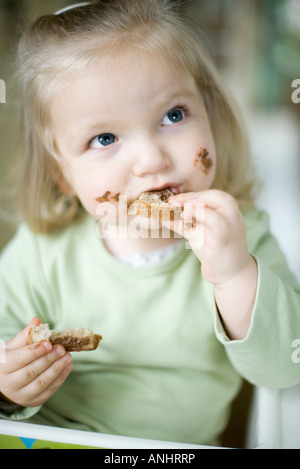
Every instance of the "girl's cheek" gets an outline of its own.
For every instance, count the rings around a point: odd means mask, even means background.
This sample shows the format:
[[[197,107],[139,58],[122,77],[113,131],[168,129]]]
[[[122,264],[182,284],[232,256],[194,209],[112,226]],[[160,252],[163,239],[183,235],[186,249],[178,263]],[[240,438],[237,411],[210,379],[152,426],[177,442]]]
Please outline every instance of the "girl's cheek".
[[[203,148],[201,148],[197,153],[193,163],[194,167],[194,168],[198,169],[204,173],[205,175],[209,175],[211,172],[214,166],[214,162],[209,153],[207,149]]]

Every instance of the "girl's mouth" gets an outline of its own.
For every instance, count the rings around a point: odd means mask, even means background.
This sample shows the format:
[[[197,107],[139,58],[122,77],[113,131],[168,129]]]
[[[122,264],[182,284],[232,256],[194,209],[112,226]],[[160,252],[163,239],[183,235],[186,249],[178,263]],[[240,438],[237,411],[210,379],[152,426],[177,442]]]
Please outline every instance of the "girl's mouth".
[[[183,184],[168,183],[158,187],[153,187],[148,189],[141,192],[138,197],[134,198],[130,198],[127,202],[128,206],[129,206],[143,194],[151,192],[161,192],[167,199],[171,196],[181,194],[183,189]],[[101,203],[110,202],[114,203],[118,203],[120,198],[120,193],[115,194],[107,190],[102,196],[95,198],[96,202]]]
[[[171,193],[173,195],[177,195],[181,193],[182,191],[183,186],[181,183],[181,185],[173,183],[167,183],[162,186],[148,189],[142,192],[152,192],[167,191]]]

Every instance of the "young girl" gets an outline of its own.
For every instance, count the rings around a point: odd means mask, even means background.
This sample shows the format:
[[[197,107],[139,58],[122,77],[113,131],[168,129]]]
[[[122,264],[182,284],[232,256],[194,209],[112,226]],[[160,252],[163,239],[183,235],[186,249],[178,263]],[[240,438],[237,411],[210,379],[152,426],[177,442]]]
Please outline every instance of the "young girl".
[[[168,0],[112,0],[97,2],[38,19],[21,40],[19,48],[20,76],[23,82],[24,107],[23,118],[24,159],[19,200],[26,220],[2,255],[0,266],[0,338],[6,342],[5,363],[0,365],[1,417],[50,425],[107,433],[202,444],[214,444],[227,424],[231,404],[238,392],[242,377],[257,385],[286,387],[300,382],[300,370],[292,361],[292,341],[300,335],[300,291],[275,240],[270,233],[267,215],[256,210],[254,204],[255,179],[252,175],[247,140],[241,127],[239,116],[214,67],[198,42],[197,36]],[[97,351],[69,355],[62,346],[53,346],[47,340],[31,347],[27,343],[29,327],[43,322],[55,329],[88,327],[104,336]],[[121,208],[120,196],[125,197],[129,206],[142,193],[167,188],[172,192],[169,202],[183,209],[181,220],[164,221],[152,231],[146,220]],[[102,202],[108,202],[115,208],[115,219],[106,218]],[[103,221],[118,229],[105,231]]]

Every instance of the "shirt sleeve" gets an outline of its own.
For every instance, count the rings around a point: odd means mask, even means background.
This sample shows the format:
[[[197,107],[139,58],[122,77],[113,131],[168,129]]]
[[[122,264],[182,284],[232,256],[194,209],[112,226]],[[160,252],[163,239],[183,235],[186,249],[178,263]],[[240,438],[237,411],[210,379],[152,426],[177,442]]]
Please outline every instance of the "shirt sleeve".
[[[41,406],[37,407],[27,408],[20,407],[15,404],[8,404],[3,401],[0,398],[0,419],[6,420],[17,421],[22,421],[30,419],[32,417],[37,414],[41,407]]]
[[[255,212],[246,217],[249,250],[257,262],[259,275],[256,299],[250,327],[247,336],[242,340],[230,340],[226,334],[217,311],[215,309],[215,328],[217,337],[224,346],[230,360],[237,371],[246,379],[254,385],[270,387],[285,387],[295,385],[300,382],[300,365],[293,360],[293,342],[300,337],[300,288],[290,270],[277,242],[270,232],[269,217],[263,212]]]
[[[35,237],[25,226],[21,226],[18,230],[15,236],[3,251],[0,257],[0,337],[2,354],[1,355],[0,366],[5,360],[5,342],[10,339],[16,336],[20,331],[26,327],[34,316],[39,316],[46,322],[46,312],[48,308],[47,301],[47,295],[41,296],[41,289],[47,293],[39,266],[38,251],[35,245]],[[20,408],[9,405],[0,398],[0,418],[13,420],[17,421],[27,419],[37,413],[40,407],[28,408]]]
[[[40,316],[44,323],[49,321],[49,314],[53,308],[53,304],[48,286],[44,278],[41,266],[37,237],[24,225],[22,225],[0,256],[0,338],[3,342],[12,338],[25,327],[26,327],[34,316]]]

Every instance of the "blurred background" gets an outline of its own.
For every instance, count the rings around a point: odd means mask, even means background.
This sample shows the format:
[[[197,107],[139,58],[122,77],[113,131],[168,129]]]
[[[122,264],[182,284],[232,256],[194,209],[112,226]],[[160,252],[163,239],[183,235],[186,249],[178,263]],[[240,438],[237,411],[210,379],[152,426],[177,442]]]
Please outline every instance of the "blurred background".
[[[257,205],[270,213],[271,228],[278,240],[292,270],[300,283],[300,249],[298,244],[300,236],[300,104],[292,103],[293,81],[300,78],[300,0],[187,0],[182,2],[184,10],[199,24],[199,40],[205,43],[243,111],[252,149],[254,163],[264,185]],[[14,71],[13,60],[15,45],[23,29],[39,15],[52,13],[77,1],[69,0],[0,0],[0,79],[6,82],[6,96],[3,100],[3,85],[0,89],[0,251],[14,234],[17,225],[12,214],[13,191],[10,191],[9,170],[13,163],[18,139],[20,116],[20,100],[12,79]],[[246,386],[235,406],[232,420],[224,439],[225,446],[243,446],[243,434],[245,430],[245,419],[240,417],[247,413],[249,398],[252,391]],[[300,99],[300,83],[298,95]]]
[[[199,0],[192,2],[187,0],[184,7],[189,15],[195,19],[202,31],[198,39],[205,42],[218,65],[229,86],[243,110],[250,138],[255,166],[264,182],[264,186],[259,201],[259,206],[267,210],[271,217],[271,227],[287,257],[290,267],[300,281],[300,250],[298,243],[300,232],[300,134],[299,130],[300,112],[300,104],[293,103],[291,97],[293,91],[292,82],[296,79],[300,79],[300,0]],[[6,103],[0,103],[0,183],[2,188],[7,179],[7,171],[12,162],[17,143],[20,113],[20,104],[17,91],[11,86],[13,70],[13,57],[14,47],[22,29],[39,15],[51,13],[74,2],[67,0],[0,0],[0,78],[6,82]],[[0,251],[9,240],[16,228],[10,213],[8,197],[2,197],[0,207]]]

